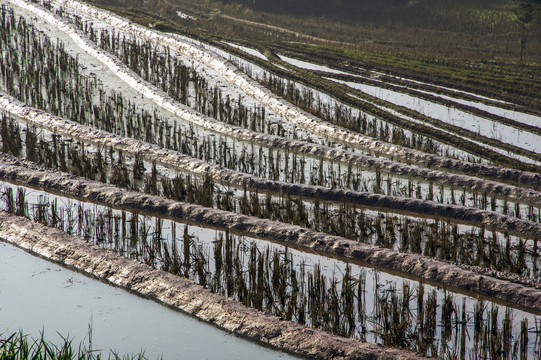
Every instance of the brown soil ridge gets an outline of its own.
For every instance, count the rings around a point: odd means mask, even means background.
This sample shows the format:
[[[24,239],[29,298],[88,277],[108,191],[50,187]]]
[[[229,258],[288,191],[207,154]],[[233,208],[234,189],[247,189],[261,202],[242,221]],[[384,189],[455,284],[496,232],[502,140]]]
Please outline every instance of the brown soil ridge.
[[[541,291],[536,289],[474,272],[455,265],[414,254],[403,253],[368,245],[284,223],[218,210],[121,189],[100,183],[79,179],[75,179],[71,176],[50,172],[30,170],[15,166],[0,165],[0,177],[15,182],[46,189],[53,192],[128,210],[142,211],[176,220],[195,223],[201,226],[230,230],[235,233],[263,239],[316,252],[325,256],[334,256],[346,261],[354,260],[370,266],[398,272],[421,281],[425,280],[464,292],[470,292],[483,295],[504,302],[509,306],[522,308],[531,312],[541,314]]]
[[[257,178],[244,174],[223,169],[198,160],[174,157],[168,160],[168,164],[186,162],[188,170],[201,175],[208,173],[220,183],[240,187],[245,185],[250,189],[280,193],[288,193],[292,196],[314,198],[317,194],[321,200],[340,202],[344,201],[361,206],[389,212],[399,212],[408,215],[450,220],[454,222],[478,226],[484,226],[488,229],[519,236],[526,239],[539,239],[541,235],[541,224],[527,220],[501,214],[496,212],[455,205],[442,204],[432,201],[342,190],[308,185],[294,184]],[[139,193],[131,192],[93,181],[78,179],[67,179],[65,173],[36,171],[0,162],[0,178],[9,181],[61,192],[69,196],[73,196],[100,201],[117,206],[127,206],[119,203],[118,197],[140,197]],[[171,201],[155,197],[157,203]],[[144,153],[139,146],[132,153]],[[164,163],[164,158],[155,157],[158,162]],[[120,194],[116,197],[110,196],[114,193]]]
[[[455,205],[448,205],[431,201],[337,189],[331,189],[320,186],[287,183],[265,179],[223,168],[175,151],[168,150],[141,141],[123,137],[95,129],[51,115],[45,112],[26,106],[14,98],[0,92],[0,108],[27,121],[28,123],[85,143],[117,150],[171,167],[192,173],[200,176],[211,175],[215,182],[225,185],[265,192],[282,193],[288,192],[291,196],[300,196],[313,199],[317,193],[321,200],[341,202],[346,201],[356,205],[405,212],[414,216],[429,216],[448,219],[459,222],[472,223],[481,223],[489,228],[532,239],[540,238],[541,230],[540,224],[490,211]],[[499,194],[504,193],[513,198],[527,198],[530,204],[541,203],[541,193],[535,191],[464,176],[455,175],[450,178],[462,181],[470,189],[496,190]]]
[[[287,352],[316,359],[385,359],[408,360],[420,359],[424,357],[405,351],[385,348],[351,339],[339,337],[320,330],[308,328],[294,322],[286,321],[244,306],[240,303],[217,294],[191,281],[151,267],[137,261],[125,258],[111,250],[107,250],[72,237],[56,229],[46,227],[23,218],[0,212],[0,239],[69,268],[167,305],[225,330],[259,343]]]

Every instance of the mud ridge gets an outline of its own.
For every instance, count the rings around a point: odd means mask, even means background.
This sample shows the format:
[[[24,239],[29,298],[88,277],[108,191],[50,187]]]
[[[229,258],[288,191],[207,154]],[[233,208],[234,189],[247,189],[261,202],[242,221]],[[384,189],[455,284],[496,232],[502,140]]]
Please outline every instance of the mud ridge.
[[[519,306],[532,312],[541,314],[541,291],[518,284],[494,278],[461,268],[451,264],[414,254],[407,254],[363,244],[342,238],[283,223],[238,214],[175,201],[125,190],[91,181],[76,179],[74,177],[36,170],[29,171],[18,167],[5,165],[0,167],[0,177],[19,183],[45,189],[57,193],[132,211],[143,211],[177,220],[191,222],[214,228],[228,229],[235,233],[268,240],[317,252],[323,255],[334,256],[347,261],[353,260],[388,270],[395,271],[420,280],[426,280],[463,291],[477,293],[505,302],[514,307]]]
[[[0,212],[0,239],[67,267],[172,307],[225,330],[254,341],[268,345],[280,350],[316,359],[392,359],[403,360],[424,358],[407,351],[388,349],[382,347],[332,335],[321,330],[308,328],[293,322],[281,320],[277,317],[265,314],[254,309],[244,307],[241,303],[226,298],[188,280],[151,267],[137,261],[125,258],[113,252],[72,237],[56,229],[46,227],[26,219]]]
[[[110,146],[134,154],[138,154],[150,160],[199,174],[210,172],[217,182],[240,187],[246,185],[260,190],[279,191],[285,190],[289,186],[285,183],[270,184],[275,182],[228,170],[179,153],[174,151],[167,150],[136,140],[122,137],[75,123],[28,106],[0,90],[0,109],[25,120],[33,125],[79,140],[101,146]],[[354,164],[365,167],[381,169],[402,176],[410,176],[440,183],[503,196],[530,204],[541,204],[541,192],[463,175],[458,175],[441,172],[384,160],[367,157],[351,152],[323,147],[323,146],[259,134],[250,138],[271,147],[293,150],[309,154],[316,157],[320,156],[330,160]],[[335,190],[339,192],[334,198],[327,196],[327,200],[341,201],[344,195],[342,190]],[[316,191],[303,191],[310,197],[317,191],[324,194],[326,188],[318,187]],[[232,136],[239,135],[233,128]]]
[[[18,115],[35,125],[65,136],[101,147],[111,147],[117,150],[168,166],[202,176],[209,174],[218,183],[239,188],[246,188],[263,192],[288,193],[292,196],[299,196],[313,199],[317,193],[321,200],[340,202],[344,201],[361,206],[404,212],[416,216],[428,216],[449,219],[457,222],[482,224],[489,228],[531,239],[538,238],[541,233],[541,224],[505,215],[500,213],[455,205],[442,204],[438,202],[338,189],[331,189],[319,186],[296,184],[270,180],[223,168],[198,159],[136,140],[115,135],[71,122],[25,106],[21,103],[15,104],[0,94],[0,107]],[[42,183],[44,176],[34,172],[8,166],[3,166],[0,162],[0,177],[24,183]],[[48,173],[45,177],[49,179],[58,178],[60,176]],[[65,177],[60,175],[61,180]]]
[[[541,182],[541,174],[503,168],[482,164],[476,164],[451,159],[384,142],[343,128],[319,119],[296,107],[276,95],[236,68],[221,56],[199,46],[136,24],[111,13],[80,2],[75,0],[60,0],[61,4],[105,22],[119,29],[149,41],[156,42],[173,50],[190,57],[202,63],[221,74],[228,81],[242,90],[248,95],[264,104],[270,109],[296,125],[317,135],[346,144],[351,147],[373,152],[405,161],[443,169],[495,179],[517,182],[527,185],[536,186]],[[25,3],[21,0],[6,0],[15,3]]]

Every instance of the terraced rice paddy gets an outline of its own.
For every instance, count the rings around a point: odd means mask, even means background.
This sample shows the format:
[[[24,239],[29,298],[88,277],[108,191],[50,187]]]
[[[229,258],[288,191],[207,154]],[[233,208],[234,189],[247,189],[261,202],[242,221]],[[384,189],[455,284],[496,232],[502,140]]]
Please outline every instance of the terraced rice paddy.
[[[51,258],[178,308],[233,332],[298,355],[324,358],[372,355],[411,358],[421,355],[442,358],[540,358],[541,296],[539,253],[541,234],[540,150],[541,118],[535,112],[486,97],[361,69],[345,70],[284,56],[270,59],[255,50],[229,42],[218,47],[134,24],[113,14],[73,0],[39,2],[0,0],[0,137],[0,206],[5,223],[0,229],[0,238],[46,256],[47,246],[27,234],[16,235],[19,224],[33,223],[63,239],[62,246],[86,249],[75,238],[106,250],[117,262],[145,263],[145,280],[159,282],[160,276],[194,285],[206,308],[226,302],[238,310],[210,316],[176,302],[175,298],[115,277],[122,267],[95,274],[68,256]],[[260,327],[234,326],[231,319],[254,308]],[[294,340],[293,332],[306,336],[309,327],[320,343]],[[307,71],[322,80],[316,84],[302,79]],[[320,352],[328,341],[328,352]]]

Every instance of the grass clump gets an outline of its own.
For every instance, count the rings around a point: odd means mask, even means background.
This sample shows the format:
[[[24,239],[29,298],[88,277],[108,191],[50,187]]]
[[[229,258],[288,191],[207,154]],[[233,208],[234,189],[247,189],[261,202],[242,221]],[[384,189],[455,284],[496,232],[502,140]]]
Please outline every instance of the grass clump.
[[[32,338],[21,331],[10,334],[0,334],[0,360],[25,360],[29,359],[34,360],[99,360],[103,359],[126,360],[145,360],[147,359],[143,352],[135,354],[121,356],[115,352],[111,350],[107,357],[103,357],[103,353],[88,348],[82,343],[75,347],[71,339],[62,336],[62,343],[58,345],[45,339],[44,333],[41,333],[40,338]]]

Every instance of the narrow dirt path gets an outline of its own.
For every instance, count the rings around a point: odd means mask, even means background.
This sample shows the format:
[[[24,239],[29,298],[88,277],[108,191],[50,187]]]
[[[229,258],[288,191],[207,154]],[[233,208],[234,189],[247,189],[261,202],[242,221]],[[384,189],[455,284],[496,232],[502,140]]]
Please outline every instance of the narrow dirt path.
[[[354,46],[357,44],[346,42],[344,42],[317,37],[301,33],[285,28],[267,24],[248,20],[243,19],[224,14],[217,14],[216,16],[232,21],[251,26],[263,28],[274,31],[276,31],[292,35],[309,40],[325,43],[336,45]]]

